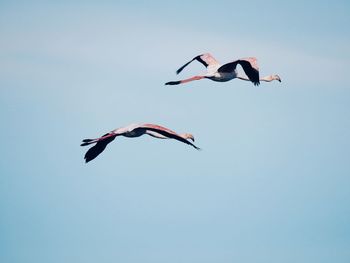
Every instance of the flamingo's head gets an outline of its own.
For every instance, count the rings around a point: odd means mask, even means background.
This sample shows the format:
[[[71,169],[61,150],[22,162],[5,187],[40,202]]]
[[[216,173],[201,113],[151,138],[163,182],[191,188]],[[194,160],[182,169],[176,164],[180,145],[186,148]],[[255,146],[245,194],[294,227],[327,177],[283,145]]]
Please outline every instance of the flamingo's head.
[[[281,77],[280,79],[279,75],[273,75],[273,79],[275,80],[279,80],[277,81],[281,82]]]
[[[183,138],[192,140],[194,143],[195,140],[193,135],[189,133],[186,133],[182,135]]]

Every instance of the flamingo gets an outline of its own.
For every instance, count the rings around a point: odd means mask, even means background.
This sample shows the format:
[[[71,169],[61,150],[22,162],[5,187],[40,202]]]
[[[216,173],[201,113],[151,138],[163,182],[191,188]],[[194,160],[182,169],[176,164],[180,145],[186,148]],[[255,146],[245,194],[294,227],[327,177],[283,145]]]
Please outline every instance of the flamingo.
[[[163,127],[159,125],[151,124],[130,124],[130,125],[113,130],[96,139],[83,139],[81,146],[86,146],[95,143],[97,143],[87,151],[84,158],[86,163],[96,158],[99,154],[103,152],[107,145],[114,140],[117,136],[134,137],[139,137],[145,134],[147,134],[153,137],[161,139],[174,139],[190,145],[194,147],[195,149],[200,150],[200,148],[191,143],[188,139],[195,141],[193,135],[188,133],[179,134],[167,128]]]
[[[236,78],[247,81],[250,81],[254,83],[254,85],[259,85],[261,81],[270,82],[274,80],[282,81],[278,75],[269,75],[259,79],[259,69],[257,63],[257,59],[253,57],[243,58],[221,65],[210,53],[204,53],[206,54],[199,55],[195,57],[177,70],[176,73],[178,74],[188,65],[193,61],[196,60],[204,65],[207,69],[207,73],[203,75],[197,75],[187,79],[176,81],[171,81],[164,84],[167,85],[174,85],[183,84],[191,81],[198,80],[205,78],[215,81],[220,82],[225,82]],[[238,64],[241,65],[246,75],[242,75],[238,73],[236,68]]]

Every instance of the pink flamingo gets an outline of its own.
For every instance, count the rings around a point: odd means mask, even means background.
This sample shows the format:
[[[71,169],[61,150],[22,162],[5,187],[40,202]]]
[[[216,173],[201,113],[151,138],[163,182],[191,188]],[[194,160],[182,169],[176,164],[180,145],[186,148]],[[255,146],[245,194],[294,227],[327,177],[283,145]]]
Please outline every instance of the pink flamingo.
[[[97,143],[87,151],[84,158],[86,163],[96,158],[99,154],[103,152],[107,145],[114,140],[117,136],[134,137],[138,137],[147,134],[153,137],[161,139],[174,139],[190,145],[196,149],[201,150],[187,139],[191,139],[194,143],[194,138],[192,134],[186,133],[182,134],[178,134],[170,129],[157,125],[151,124],[131,124],[124,127],[118,128],[98,138],[94,139],[83,139],[81,146],[86,146],[95,143]]]
[[[196,60],[203,64],[207,69],[207,73],[203,75],[197,75],[193,77],[187,79],[176,81],[171,81],[164,84],[167,85],[174,85],[183,84],[191,81],[198,80],[205,78],[215,81],[220,82],[225,82],[237,78],[243,80],[250,81],[254,83],[254,85],[259,85],[261,81],[270,82],[274,80],[282,81],[278,75],[269,75],[259,79],[259,69],[257,63],[257,59],[253,57],[243,58],[230,62],[226,64],[222,65],[209,53],[206,53],[195,57],[180,68],[175,72],[178,74],[188,65],[193,61]],[[242,75],[238,73],[236,68],[238,64],[241,65],[246,75]]]

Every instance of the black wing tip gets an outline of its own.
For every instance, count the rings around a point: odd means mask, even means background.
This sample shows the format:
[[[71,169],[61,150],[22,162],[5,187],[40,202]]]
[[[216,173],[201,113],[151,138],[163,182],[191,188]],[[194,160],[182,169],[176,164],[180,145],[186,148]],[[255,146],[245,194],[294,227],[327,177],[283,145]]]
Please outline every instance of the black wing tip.
[[[84,157],[85,163],[87,163],[96,158],[97,156],[98,155],[94,156],[92,156],[88,153],[90,152],[87,152]]]
[[[85,164],[87,164],[88,163],[94,159],[96,158],[84,158],[85,160]]]
[[[88,151],[85,155],[84,157],[85,163],[87,163],[94,159],[96,157],[92,157],[91,154],[88,154],[92,151]]]
[[[104,138],[103,140],[99,141],[92,147],[87,151],[84,157],[86,163],[94,159],[103,152],[108,144],[114,140],[116,136],[111,136],[113,137]]]
[[[181,83],[181,81],[172,81],[165,83],[165,85],[177,85]]]
[[[178,73],[182,72],[182,70],[190,64],[194,59],[192,59],[192,60],[188,62],[182,66],[177,70],[176,69],[176,74],[180,74]]]
[[[95,145],[91,151],[91,149],[86,153],[84,157],[85,161],[85,163],[87,163],[95,159],[103,150],[102,151],[98,151],[97,149],[97,152],[95,147],[94,149]]]

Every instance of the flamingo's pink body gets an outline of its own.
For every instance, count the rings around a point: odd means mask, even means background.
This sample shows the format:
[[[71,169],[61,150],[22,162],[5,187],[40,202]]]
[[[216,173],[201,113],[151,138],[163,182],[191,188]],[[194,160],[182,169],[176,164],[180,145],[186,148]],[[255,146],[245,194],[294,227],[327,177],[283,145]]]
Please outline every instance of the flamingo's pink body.
[[[244,58],[222,65],[211,55],[208,53],[197,56],[177,70],[176,73],[178,74],[189,64],[193,61],[196,60],[203,64],[207,69],[207,73],[203,75],[197,75],[193,77],[187,79],[176,81],[171,81],[164,84],[167,85],[174,85],[183,84],[191,81],[198,80],[205,78],[215,81],[220,82],[225,82],[236,78],[253,82],[255,86],[256,85],[260,85],[260,81],[264,81],[269,82],[273,80],[277,80],[281,82],[280,76],[276,75],[271,75],[261,78],[259,76],[259,70],[256,58],[252,57]],[[238,64],[241,65],[246,75],[242,75],[237,71],[236,67]]]
[[[191,139],[194,143],[194,136],[188,133],[179,134],[169,129],[159,125],[151,124],[130,124],[130,125],[116,129],[96,139],[84,139],[82,145],[80,146],[84,146],[96,143],[96,145],[90,148],[85,155],[86,162],[90,161],[97,157],[105,149],[107,145],[111,142],[118,136],[123,136],[132,138],[141,136],[147,134],[153,137],[161,139],[174,139],[190,145],[199,150],[200,149],[187,139]]]

